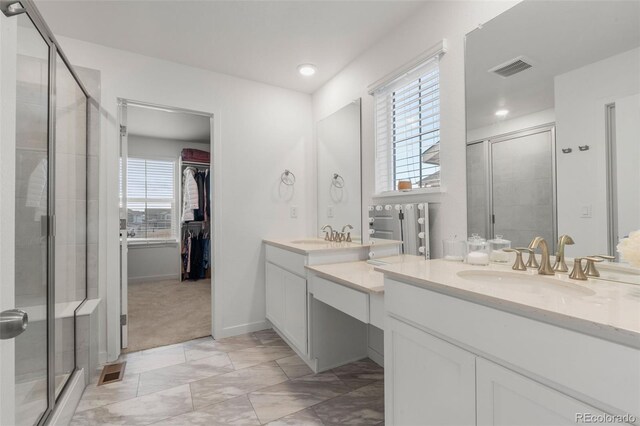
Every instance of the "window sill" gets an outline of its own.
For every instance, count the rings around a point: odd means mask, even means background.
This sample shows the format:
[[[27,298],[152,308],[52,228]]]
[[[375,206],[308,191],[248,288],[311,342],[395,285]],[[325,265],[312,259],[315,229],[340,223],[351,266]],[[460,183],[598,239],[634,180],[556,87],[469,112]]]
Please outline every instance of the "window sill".
[[[374,199],[394,198],[399,197],[409,197],[421,195],[436,194],[442,194],[446,192],[443,187],[433,187],[431,188],[421,188],[413,189],[409,191],[387,191],[380,193],[376,193],[372,195],[373,200]]]
[[[138,248],[153,247],[174,246],[178,246],[178,241],[174,240],[135,240],[129,239],[127,242],[127,246],[130,248]]]

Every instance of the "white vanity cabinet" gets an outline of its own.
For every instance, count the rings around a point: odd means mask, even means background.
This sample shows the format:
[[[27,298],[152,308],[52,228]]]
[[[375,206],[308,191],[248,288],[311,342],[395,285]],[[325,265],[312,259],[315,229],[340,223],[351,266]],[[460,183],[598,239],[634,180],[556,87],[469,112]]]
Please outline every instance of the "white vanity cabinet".
[[[586,404],[568,396],[556,390],[487,360],[480,358],[476,359],[477,405],[477,425],[510,425],[529,424],[533,418],[536,425],[564,426],[574,425],[578,423],[588,423],[587,419],[583,417],[581,422],[577,416],[596,415],[603,415],[604,413]]]
[[[266,264],[266,317],[302,354],[307,354],[308,349],[307,330],[307,281],[305,277],[296,274],[284,268],[292,264],[279,265],[271,262],[268,256]],[[290,253],[294,256],[299,256],[304,268],[304,256]],[[281,260],[276,257],[273,261]]]
[[[394,318],[387,318],[385,333],[385,367],[386,423],[397,425],[470,425],[475,423],[475,356],[472,354]]]
[[[640,420],[640,350],[561,327],[527,318],[411,284],[385,278],[385,399],[386,425],[558,425],[588,423],[587,416],[631,415],[621,419],[637,425]]]

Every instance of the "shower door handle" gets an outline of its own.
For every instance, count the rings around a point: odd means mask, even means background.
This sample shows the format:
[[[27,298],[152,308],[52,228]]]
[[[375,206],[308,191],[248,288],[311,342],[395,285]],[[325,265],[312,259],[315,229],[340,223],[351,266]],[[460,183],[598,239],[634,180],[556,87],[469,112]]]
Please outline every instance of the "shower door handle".
[[[12,310],[7,310],[0,313],[0,340],[11,339],[16,337],[26,330],[28,323],[28,316],[25,311],[18,309],[10,309]]]

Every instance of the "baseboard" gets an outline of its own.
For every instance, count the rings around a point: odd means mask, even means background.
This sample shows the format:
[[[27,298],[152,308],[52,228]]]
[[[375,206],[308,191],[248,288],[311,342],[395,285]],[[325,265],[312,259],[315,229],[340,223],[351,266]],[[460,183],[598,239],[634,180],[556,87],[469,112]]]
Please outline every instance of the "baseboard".
[[[230,327],[223,328],[221,332],[222,336],[216,336],[217,339],[221,338],[230,337],[234,336],[267,329],[272,327],[266,320],[251,323],[243,324]]]
[[[375,362],[375,363],[384,368],[384,356],[376,351],[370,347],[368,347],[367,350],[368,357]]]
[[[179,280],[180,276],[179,274],[170,274],[166,275],[149,276],[137,277],[128,277],[128,283],[131,284],[141,283],[154,281],[175,280]]]
[[[54,426],[61,425],[69,425],[74,415],[85,388],[85,384],[84,369],[79,369],[70,378],[66,388],[59,399],[55,409],[51,415],[48,424]]]

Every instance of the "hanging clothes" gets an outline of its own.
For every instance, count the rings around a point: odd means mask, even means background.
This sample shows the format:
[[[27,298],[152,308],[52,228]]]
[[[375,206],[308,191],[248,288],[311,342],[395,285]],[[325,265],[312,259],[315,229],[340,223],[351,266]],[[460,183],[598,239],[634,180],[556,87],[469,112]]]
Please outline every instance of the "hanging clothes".
[[[194,221],[194,210],[198,209],[199,207],[198,185],[195,179],[196,169],[187,166],[183,173],[184,178],[183,181],[183,199],[182,218],[182,222]]]
[[[196,182],[197,187],[198,207],[194,212],[194,220],[199,221],[205,221],[205,185],[204,180],[205,180],[203,172],[197,172],[194,177]]]
[[[208,168],[205,172],[205,194],[204,198],[205,202],[205,220],[209,222],[211,215],[210,204],[210,176]]]

